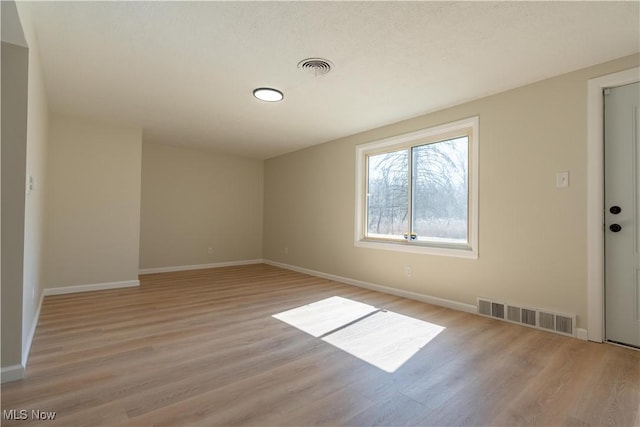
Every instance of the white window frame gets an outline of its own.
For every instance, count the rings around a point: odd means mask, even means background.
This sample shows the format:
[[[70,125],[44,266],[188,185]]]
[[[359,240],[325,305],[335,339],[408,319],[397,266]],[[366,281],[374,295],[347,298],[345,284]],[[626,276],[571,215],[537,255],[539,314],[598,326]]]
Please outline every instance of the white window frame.
[[[357,247],[414,253],[477,259],[479,255],[478,248],[478,229],[479,145],[479,117],[475,116],[457,121],[404,134],[370,142],[356,146],[356,163],[355,167],[356,183],[355,234],[355,246]],[[421,144],[425,140],[435,142],[441,137],[445,140],[453,133],[470,129],[469,144],[468,180],[469,184],[468,192],[468,241],[466,245],[408,241],[384,241],[366,238],[366,167],[367,155]]]

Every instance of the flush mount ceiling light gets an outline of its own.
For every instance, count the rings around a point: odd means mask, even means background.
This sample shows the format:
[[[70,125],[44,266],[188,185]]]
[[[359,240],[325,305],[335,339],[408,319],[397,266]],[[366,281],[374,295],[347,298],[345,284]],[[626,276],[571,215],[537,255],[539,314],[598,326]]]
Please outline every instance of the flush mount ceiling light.
[[[264,88],[258,88],[253,91],[253,95],[257,98],[263,101],[268,102],[276,102],[281,101],[284,97],[282,92],[276,89],[263,87]]]

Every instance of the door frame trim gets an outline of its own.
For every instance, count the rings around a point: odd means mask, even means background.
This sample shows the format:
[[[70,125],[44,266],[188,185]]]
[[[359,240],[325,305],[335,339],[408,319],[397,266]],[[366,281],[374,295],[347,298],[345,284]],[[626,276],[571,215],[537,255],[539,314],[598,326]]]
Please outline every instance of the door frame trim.
[[[604,173],[604,126],[603,89],[634,83],[640,81],[640,66],[630,69],[588,80],[587,109],[587,277],[588,341],[603,342],[605,337],[604,316]]]

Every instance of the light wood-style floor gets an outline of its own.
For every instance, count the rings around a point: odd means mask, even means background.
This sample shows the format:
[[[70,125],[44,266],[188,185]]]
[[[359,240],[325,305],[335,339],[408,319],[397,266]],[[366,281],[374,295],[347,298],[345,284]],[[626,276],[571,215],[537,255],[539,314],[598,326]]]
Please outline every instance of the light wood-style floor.
[[[640,426],[640,352],[609,345],[586,342],[325,280],[265,265],[246,266],[141,276],[141,287],[46,297],[24,380],[2,385],[2,410],[17,409],[56,411],[56,420],[45,425],[192,425],[205,426],[228,425],[279,426],[329,425],[339,426],[454,425],[496,426],[501,425],[591,425]],[[272,315],[337,295],[435,324],[446,328],[395,372],[386,372],[325,342],[272,317]],[[29,422],[3,420],[2,425],[23,425]]]

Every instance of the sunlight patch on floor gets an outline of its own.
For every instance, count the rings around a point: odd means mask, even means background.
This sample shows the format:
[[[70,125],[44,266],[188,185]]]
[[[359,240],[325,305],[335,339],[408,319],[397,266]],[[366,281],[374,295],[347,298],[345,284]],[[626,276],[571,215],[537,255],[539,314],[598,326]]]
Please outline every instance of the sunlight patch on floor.
[[[329,298],[273,315],[273,317],[324,341],[350,354],[387,372],[393,373],[442,331],[444,327],[338,296]]]

